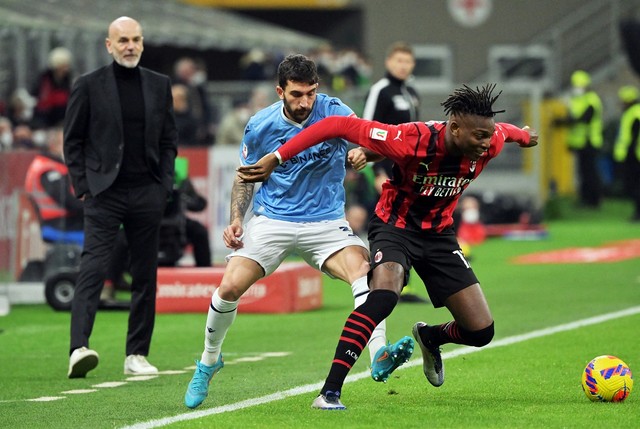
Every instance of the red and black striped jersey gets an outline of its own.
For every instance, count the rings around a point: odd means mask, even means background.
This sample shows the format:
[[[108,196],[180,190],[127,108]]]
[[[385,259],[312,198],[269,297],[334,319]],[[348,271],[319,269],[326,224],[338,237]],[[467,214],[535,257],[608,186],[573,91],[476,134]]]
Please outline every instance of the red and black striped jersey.
[[[378,217],[387,223],[403,229],[420,231],[429,230],[440,231],[453,224],[453,212],[461,194],[480,173],[491,159],[498,155],[507,140],[529,145],[529,134],[516,126],[504,123],[497,123],[487,153],[476,161],[460,155],[450,155],[445,146],[446,122],[415,122],[393,125],[351,117],[328,117],[302,132],[278,149],[278,154],[283,161],[310,146],[333,137],[340,137],[385,156],[394,162],[394,177],[383,184],[381,195],[375,210]]]

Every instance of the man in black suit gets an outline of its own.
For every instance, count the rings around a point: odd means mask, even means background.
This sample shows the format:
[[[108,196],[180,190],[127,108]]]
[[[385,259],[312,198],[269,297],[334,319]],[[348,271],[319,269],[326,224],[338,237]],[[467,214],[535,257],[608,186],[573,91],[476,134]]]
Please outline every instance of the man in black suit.
[[[172,104],[171,85],[168,77],[138,66],[143,49],[142,29],[138,22],[128,17],[121,17],[109,24],[106,49],[114,58],[113,63],[80,77],[74,84],[65,117],[64,138],[64,153],[76,196],[84,202],[84,218],[85,238],[79,274],[72,303],[69,378],[83,377],[98,365],[98,353],[89,348],[89,341],[112,248],[119,228],[123,225],[131,251],[132,296],[126,345],[125,374],[155,374],[159,370],[146,361],[154,328],[159,228],[167,198],[172,189],[175,157],[177,152],[177,134]]]

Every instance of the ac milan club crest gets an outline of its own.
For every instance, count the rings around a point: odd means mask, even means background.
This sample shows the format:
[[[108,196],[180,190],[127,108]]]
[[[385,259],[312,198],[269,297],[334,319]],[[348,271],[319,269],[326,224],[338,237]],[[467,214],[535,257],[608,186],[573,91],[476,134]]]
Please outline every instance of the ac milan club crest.
[[[493,0],[448,0],[448,8],[451,15],[457,23],[464,27],[476,27],[484,23],[488,19],[491,14],[493,5]]]

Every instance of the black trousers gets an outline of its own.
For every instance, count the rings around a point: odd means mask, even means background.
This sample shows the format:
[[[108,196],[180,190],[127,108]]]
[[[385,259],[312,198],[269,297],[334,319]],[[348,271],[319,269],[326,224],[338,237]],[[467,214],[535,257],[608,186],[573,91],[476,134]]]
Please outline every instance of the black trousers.
[[[193,219],[186,217],[186,233],[187,241],[192,244],[195,263],[196,267],[210,267],[212,260],[210,245],[207,228],[201,223]]]
[[[598,162],[599,151],[592,147],[590,143],[586,143],[586,147],[577,151],[579,187],[579,199],[580,203],[588,207],[599,207],[602,197],[602,184]]]
[[[640,160],[636,157],[635,150],[628,154],[627,157],[622,166],[622,170],[625,195],[633,201],[634,209],[632,217],[633,220],[640,220]]]
[[[126,343],[126,355],[137,354],[148,356],[155,319],[155,305],[156,293],[159,228],[167,198],[167,193],[162,184],[155,184],[128,189],[110,188],[97,196],[86,198],[84,205],[84,219],[85,240],[81,259],[80,270],[72,301],[70,351],[83,346],[88,347],[103,286],[106,277],[118,231],[123,225],[131,253],[130,273],[132,278],[131,291],[131,302]]]

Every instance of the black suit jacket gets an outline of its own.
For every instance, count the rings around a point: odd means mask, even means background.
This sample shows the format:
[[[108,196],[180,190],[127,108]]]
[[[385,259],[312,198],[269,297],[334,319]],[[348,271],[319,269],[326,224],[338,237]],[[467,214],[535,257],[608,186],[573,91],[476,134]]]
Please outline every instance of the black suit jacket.
[[[64,130],[64,154],[74,188],[75,196],[80,197],[87,193],[95,196],[111,186],[119,173],[124,149],[123,126],[120,101],[112,63],[78,78],[73,87],[66,111]],[[145,143],[147,164],[154,178],[166,188],[168,194],[172,189],[175,157],[177,153],[177,132],[173,110],[170,78],[140,66],[140,72],[145,114]]]

